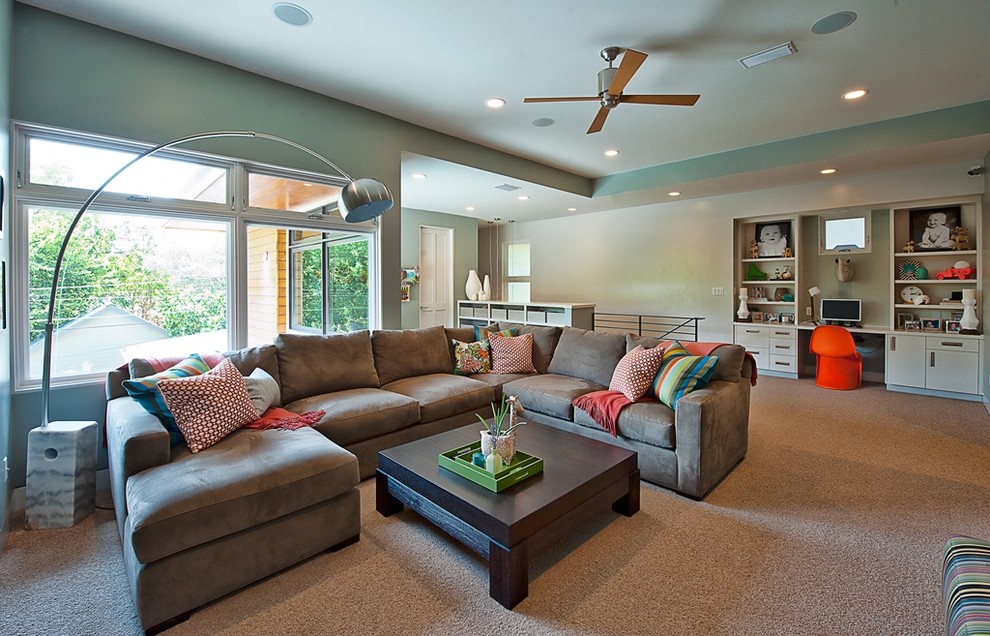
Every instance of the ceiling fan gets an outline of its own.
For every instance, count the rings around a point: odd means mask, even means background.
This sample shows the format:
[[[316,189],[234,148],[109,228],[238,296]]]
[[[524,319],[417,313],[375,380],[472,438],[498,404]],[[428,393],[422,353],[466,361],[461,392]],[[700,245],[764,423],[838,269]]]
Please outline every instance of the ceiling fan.
[[[524,103],[562,102],[579,101],[599,101],[601,107],[586,134],[599,132],[602,128],[610,110],[622,103],[629,103],[686,106],[693,106],[701,95],[623,95],[622,91],[649,55],[639,51],[612,46],[602,50],[600,55],[610,65],[598,73],[598,81],[599,91],[597,96],[577,97],[524,98]],[[623,56],[618,68],[613,68],[613,61],[624,51]]]

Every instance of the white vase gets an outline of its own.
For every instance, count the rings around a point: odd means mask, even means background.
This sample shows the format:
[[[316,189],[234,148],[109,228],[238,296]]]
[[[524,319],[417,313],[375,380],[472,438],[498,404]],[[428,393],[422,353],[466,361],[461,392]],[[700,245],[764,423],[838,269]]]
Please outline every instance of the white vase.
[[[465,292],[469,300],[478,300],[480,292],[482,291],[482,284],[475,269],[470,269],[465,286]]]
[[[979,321],[976,316],[975,310],[976,298],[963,298],[962,302],[964,306],[963,314],[960,320],[960,328],[963,330],[975,332],[979,325]]]
[[[747,303],[748,297],[748,293],[742,293],[738,296],[740,303],[737,311],[737,315],[740,320],[746,320],[749,318],[750,314]]]
[[[484,300],[491,300],[491,287],[489,275],[485,274],[483,282],[483,288]]]

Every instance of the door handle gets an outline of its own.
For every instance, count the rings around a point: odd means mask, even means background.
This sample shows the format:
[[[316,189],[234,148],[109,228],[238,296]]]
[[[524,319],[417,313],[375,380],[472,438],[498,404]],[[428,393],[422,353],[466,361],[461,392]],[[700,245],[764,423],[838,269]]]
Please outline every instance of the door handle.
[[[935,352],[933,351],[934,352],[930,352],[930,367],[934,368],[935,366]]]

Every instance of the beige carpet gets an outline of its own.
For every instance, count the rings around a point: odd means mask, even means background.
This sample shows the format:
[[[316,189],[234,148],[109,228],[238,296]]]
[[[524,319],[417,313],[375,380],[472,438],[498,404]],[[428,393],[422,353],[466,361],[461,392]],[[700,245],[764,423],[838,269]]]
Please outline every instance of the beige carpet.
[[[990,537],[990,418],[981,404],[893,393],[871,384],[852,394],[818,389],[811,380],[762,379],[754,391],[749,457],[703,502],[694,502],[643,482],[641,512],[630,518],[606,512],[576,531],[573,538],[548,550],[532,565],[529,597],[509,612],[487,597],[487,564],[409,511],[385,520],[375,512],[373,481],[362,483],[362,533],[360,542],[338,553],[321,555],[199,610],[168,634],[755,634],[937,634],[943,631],[940,609],[940,552],[946,536],[954,532]],[[133,634],[139,631],[128,594],[116,528],[110,512],[100,511],[72,530],[13,531],[0,565],[0,634]]]

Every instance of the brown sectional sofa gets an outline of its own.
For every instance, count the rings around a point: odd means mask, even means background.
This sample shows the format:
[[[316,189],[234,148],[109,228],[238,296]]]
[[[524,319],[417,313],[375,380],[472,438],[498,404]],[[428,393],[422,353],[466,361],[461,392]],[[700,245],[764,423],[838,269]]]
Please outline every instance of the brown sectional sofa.
[[[534,335],[534,374],[455,376],[451,340],[473,341],[473,329],[436,327],[416,330],[361,332],[329,336],[281,334],[273,344],[225,354],[245,376],[261,367],[279,383],[283,407],[296,412],[323,410],[327,414],[312,428],[293,431],[241,429],[195,455],[183,445],[170,449],[167,430],[122,389],[121,381],[154,372],[140,359],[107,375],[107,433],[111,486],[133,597],[144,628],[161,626],[207,602],[322,551],[349,545],[360,536],[358,481],[375,473],[378,451],[477,421],[503,393],[519,396],[528,419],[638,450],[642,478],[694,497],[703,497],[746,454],[750,367],[738,345],[721,346],[716,378],[709,386],[681,399],[676,413],[659,403],[631,405],[620,415],[615,439],[569,402],[582,393],[606,388],[617,361],[636,343],[631,337],[566,328],[503,324]]]

